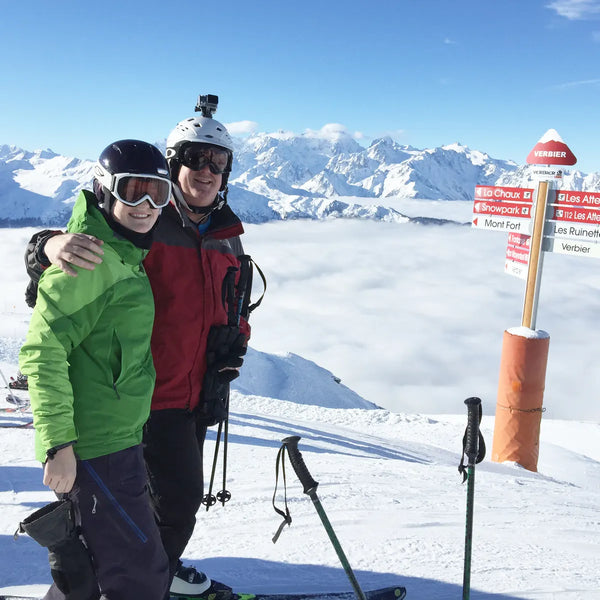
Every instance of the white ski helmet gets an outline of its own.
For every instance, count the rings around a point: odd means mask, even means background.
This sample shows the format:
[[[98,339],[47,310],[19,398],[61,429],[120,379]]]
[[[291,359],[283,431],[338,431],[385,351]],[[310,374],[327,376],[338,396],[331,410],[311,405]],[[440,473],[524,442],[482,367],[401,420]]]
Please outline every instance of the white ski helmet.
[[[167,151],[167,159],[173,157],[179,147],[186,142],[195,142],[206,143],[225,148],[233,152],[234,148],[233,142],[225,126],[215,119],[207,117],[191,117],[178,123],[168,137],[166,145]]]
[[[224,125],[212,118],[203,116],[199,117],[191,117],[178,123],[168,136],[166,144],[166,157],[170,167],[172,180],[176,182],[181,164],[180,158],[182,152],[187,145],[196,143],[207,144],[223,148],[229,151],[231,155],[226,171],[223,176],[221,191],[226,188],[229,173],[231,169],[234,148],[233,141]]]

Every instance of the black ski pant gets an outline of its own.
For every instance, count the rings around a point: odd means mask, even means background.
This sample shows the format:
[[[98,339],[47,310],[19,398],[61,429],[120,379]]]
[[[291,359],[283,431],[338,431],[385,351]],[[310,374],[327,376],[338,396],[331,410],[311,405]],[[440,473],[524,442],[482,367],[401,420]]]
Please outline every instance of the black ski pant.
[[[148,476],[150,496],[163,545],[169,561],[171,583],[179,561],[193,532],[196,521],[196,514],[200,507],[203,495],[203,449],[207,427],[199,423],[195,413],[182,409],[153,410],[144,428],[144,455]]]
[[[138,445],[127,449],[97,458],[77,462],[77,474],[74,487],[68,495],[81,522],[81,531],[91,556],[102,600],[131,600],[137,598],[148,600],[163,600],[168,589],[168,564],[148,498],[142,448]],[[69,599],[69,595],[63,594],[54,583],[44,598],[51,600]]]

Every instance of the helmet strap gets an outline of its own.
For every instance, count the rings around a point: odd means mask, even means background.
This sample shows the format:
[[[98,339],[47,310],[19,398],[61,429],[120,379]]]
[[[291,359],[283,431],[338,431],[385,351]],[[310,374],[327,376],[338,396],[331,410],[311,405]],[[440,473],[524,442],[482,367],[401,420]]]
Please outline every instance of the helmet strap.
[[[105,213],[110,215],[113,205],[116,200],[108,188],[107,188],[98,180],[94,178],[93,185],[93,190],[97,200],[99,209]]]

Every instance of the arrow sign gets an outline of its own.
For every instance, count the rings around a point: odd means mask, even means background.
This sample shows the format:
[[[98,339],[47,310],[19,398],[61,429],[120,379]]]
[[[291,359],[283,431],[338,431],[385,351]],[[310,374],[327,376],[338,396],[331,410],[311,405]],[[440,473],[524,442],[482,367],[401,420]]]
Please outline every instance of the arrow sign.
[[[566,222],[551,221],[547,221],[544,230],[544,236],[563,239],[572,239],[587,240],[594,243],[600,243],[600,227],[596,225],[580,224],[573,225]]]
[[[531,205],[511,202],[479,201],[475,201],[473,211],[475,214],[486,215],[491,215],[512,218],[529,219],[531,215]]]
[[[506,253],[505,272],[526,280],[530,251],[530,236],[525,234],[509,233]]]
[[[555,129],[549,129],[542,137],[530,152],[527,158],[527,164],[544,165],[576,165],[577,159]]]
[[[476,186],[475,191],[476,200],[482,199],[492,201],[497,201],[522,202],[531,204],[533,200],[533,188],[518,188],[495,186]]]
[[[552,202],[553,205],[568,206],[579,206],[589,208],[596,208],[600,209],[600,193],[582,192],[565,190],[556,192],[556,198],[554,202]]]
[[[544,238],[544,250],[548,252],[595,258],[600,258],[600,244],[592,242],[576,240],[564,240],[552,238]]]
[[[596,225],[600,225],[600,211],[592,209],[567,206],[569,207],[554,207],[552,212],[550,214],[550,219],[558,221],[571,222]]]

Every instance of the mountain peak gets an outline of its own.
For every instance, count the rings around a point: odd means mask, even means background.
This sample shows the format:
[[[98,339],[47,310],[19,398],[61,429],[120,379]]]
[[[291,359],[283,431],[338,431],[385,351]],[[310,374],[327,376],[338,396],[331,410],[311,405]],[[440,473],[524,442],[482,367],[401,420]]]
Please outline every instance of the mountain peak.
[[[229,182],[229,202],[249,222],[262,222],[273,219],[350,217],[395,220],[400,218],[393,208],[394,197],[442,200],[472,200],[475,185],[501,185],[519,187],[525,184],[526,173],[513,162],[492,158],[486,153],[471,149],[458,142],[423,150],[400,144],[388,135],[374,140],[364,148],[342,124],[330,123],[317,130],[307,130],[300,135],[283,131],[267,133],[253,132],[246,136],[234,137],[235,149],[233,169]],[[93,161],[64,157],[48,149],[31,152],[11,145],[0,145],[0,223],[23,223],[45,225],[54,224],[63,219],[79,190],[91,186]],[[565,171],[564,184],[567,189],[600,191],[600,175]],[[336,201],[342,198],[361,198],[356,204]],[[385,206],[381,206],[381,198],[389,198]]]

